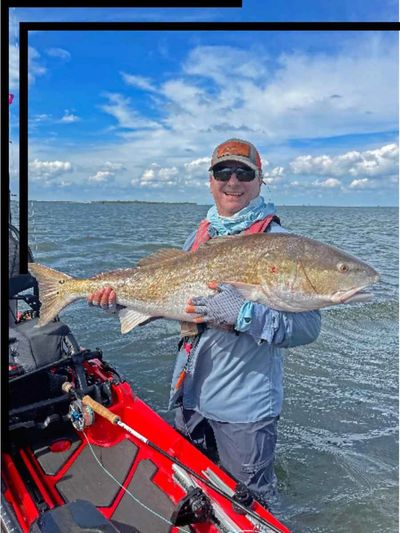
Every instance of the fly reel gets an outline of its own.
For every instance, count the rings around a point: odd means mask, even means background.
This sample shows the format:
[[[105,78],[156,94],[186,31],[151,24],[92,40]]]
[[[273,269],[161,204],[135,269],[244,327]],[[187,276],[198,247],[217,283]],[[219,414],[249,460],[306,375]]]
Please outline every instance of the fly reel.
[[[93,424],[95,417],[93,410],[90,406],[83,404],[81,400],[77,399],[70,404],[68,416],[74,428],[78,431],[83,431],[83,429]]]

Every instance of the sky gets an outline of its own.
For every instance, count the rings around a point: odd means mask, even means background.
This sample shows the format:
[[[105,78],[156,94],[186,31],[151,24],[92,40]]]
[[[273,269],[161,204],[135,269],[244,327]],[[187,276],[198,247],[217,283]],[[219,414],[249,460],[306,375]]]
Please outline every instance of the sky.
[[[208,170],[212,151],[216,145],[231,137],[247,139],[257,145],[263,161],[265,198],[279,205],[300,205],[387,206],[398,205],[398,121],[399,107],[398,68],[398,33],[385,31],[85,31],[31,31],[29,33],[29,199],[67,201],[124,200],[212,203],[208,185]],[[24,21],[277,21],[281,20],[334,21],[392,21],[398,19],[398,4],[391,1],[339,1],[332,3],[286,1],[284,8],[267,1],[244,0],[242,9],[45,9],[12,8],[10,20],[10,92],[16,95],[10,109],[10,140],[11,189],[17,191],[18,169],[18,21]]]

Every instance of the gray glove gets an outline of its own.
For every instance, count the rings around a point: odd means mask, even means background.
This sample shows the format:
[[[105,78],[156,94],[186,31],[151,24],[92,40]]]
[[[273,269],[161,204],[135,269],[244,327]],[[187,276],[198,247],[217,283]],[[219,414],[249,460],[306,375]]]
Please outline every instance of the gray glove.
[[[239,312],[245,300],[236,288],[231,285],[222,283],[217,288],[218,292],[213,295],[205,297],[194,297],[190,299],[193,306],[193,312],[201,316],[202,322],[206,322],[213,326],[220,327],[232,326],[236,324]]]

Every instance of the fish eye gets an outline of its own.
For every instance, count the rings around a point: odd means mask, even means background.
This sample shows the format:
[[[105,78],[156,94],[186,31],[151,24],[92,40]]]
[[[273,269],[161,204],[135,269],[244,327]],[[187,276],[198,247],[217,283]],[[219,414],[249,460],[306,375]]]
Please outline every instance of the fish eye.
[[[349,267],[348,264],[344,263],[338,263],[337,267],[338,271],[344,273],[349,271]]]

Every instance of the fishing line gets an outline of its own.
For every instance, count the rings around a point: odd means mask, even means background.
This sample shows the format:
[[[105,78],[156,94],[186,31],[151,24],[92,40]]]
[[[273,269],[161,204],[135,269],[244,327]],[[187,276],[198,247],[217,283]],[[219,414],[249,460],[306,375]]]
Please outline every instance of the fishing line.
[[[90,450],[94,458],[100,467],[110,478],[114,480],[116,484],[122,488],[132,499],[146,510],[157,517],[164,522],[176,528],[180,531],[187,533],[187,530],[174,525],[172,522],[161,515],[152,509],[147,506],[137,498],[125,487],[118,481],[112,473],[108,471],[100,461],[96,455],[92,446],[84,430],[80,432],[82,432],[86,440]],[[243,533],[254,533],[254,529],[249,530],[239,530]]]
[[[268,196],[267,197],[267,203],[273,203],[272,196],[272,192],[269,183],[263,179],[263,184],[265,185]]]
[[[158,513],[147,506],[133,495],[130,491],[119,482],[112,473],[108,471],[100,461],[96,455],[90,442],[84,430],[81,430],[86,440],[90,450],[94,458],[101,468],[109,477],[115,481],[117,485],[121,487],[132,499],[146,510],[168,524],[175,527],[180,531],[187,533],[187,530],[178,527],[173,524],[167,519]]]

